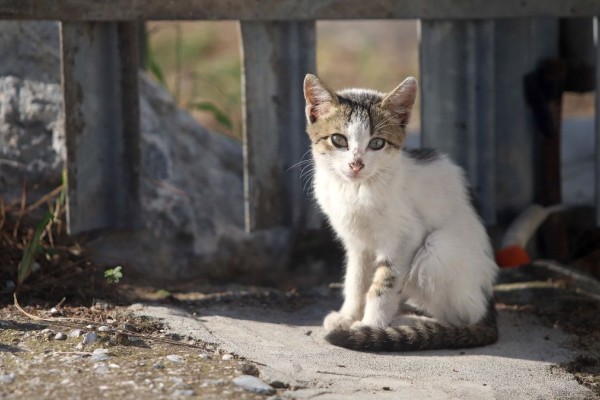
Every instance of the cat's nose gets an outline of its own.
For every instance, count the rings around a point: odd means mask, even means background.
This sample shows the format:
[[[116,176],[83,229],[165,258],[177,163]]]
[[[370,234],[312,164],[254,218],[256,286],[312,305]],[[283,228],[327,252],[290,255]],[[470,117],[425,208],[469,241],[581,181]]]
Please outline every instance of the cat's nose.
[[[362,162],[363,161],[359,159],[351,162],[349,165],[353,172],[357,172],[364,168],[364,163]]]

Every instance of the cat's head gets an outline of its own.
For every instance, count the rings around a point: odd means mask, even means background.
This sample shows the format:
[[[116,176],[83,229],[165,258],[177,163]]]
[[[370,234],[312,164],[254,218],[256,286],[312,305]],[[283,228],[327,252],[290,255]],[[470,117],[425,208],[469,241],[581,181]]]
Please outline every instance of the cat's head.
[[[312,143],[313,155],[316,161],[349,182],[361,182],[377,175],[391,166],[401,150],[406,136],[406,129],[417,92],[417,80],[412,77],[407,78],[397,87],[387,94],[365,89],[348,89],[335,93],[328,89],[318,77],[308,74],[304,81],[304,94],[306,101],[307,132]]]

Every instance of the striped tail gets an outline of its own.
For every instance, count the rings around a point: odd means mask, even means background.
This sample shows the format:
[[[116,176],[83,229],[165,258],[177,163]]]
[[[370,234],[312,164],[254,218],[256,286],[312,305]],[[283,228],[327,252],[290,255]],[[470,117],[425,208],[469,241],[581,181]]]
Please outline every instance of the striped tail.
[[[333,345],[354,350],[364,351],[399,352],[425,350],[467,348],[484,346],[495,343],[499,337],[496,322],[496,312],[492,301],[484,318],[474,325],[447,325],[434,321],[419,321],[415,326],[403,326],[382,328],[362,327],[358,329],[344,330],[335,330],[328,333],[325,339]]]

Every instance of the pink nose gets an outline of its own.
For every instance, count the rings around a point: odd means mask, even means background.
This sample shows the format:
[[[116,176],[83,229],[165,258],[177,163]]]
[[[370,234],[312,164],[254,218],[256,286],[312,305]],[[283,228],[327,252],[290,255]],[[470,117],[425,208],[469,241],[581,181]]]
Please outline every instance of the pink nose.
[[[359,159],[350,163],[349,165],[353,172],[357,172],[364,168],[364,163],[362,162],[363,161]]]

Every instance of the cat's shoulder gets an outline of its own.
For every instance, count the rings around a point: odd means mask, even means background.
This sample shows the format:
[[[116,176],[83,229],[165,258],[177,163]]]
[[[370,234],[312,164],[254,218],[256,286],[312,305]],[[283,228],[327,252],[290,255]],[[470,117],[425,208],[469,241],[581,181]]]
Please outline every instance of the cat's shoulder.
[[[417,164],[425,165],[434,163],[440,161],[444,161],[448,159],[445,154],[436,149],[430,148],[414,148],[410,149],[404,149],[404,152],[407,157],[412,160]]]

